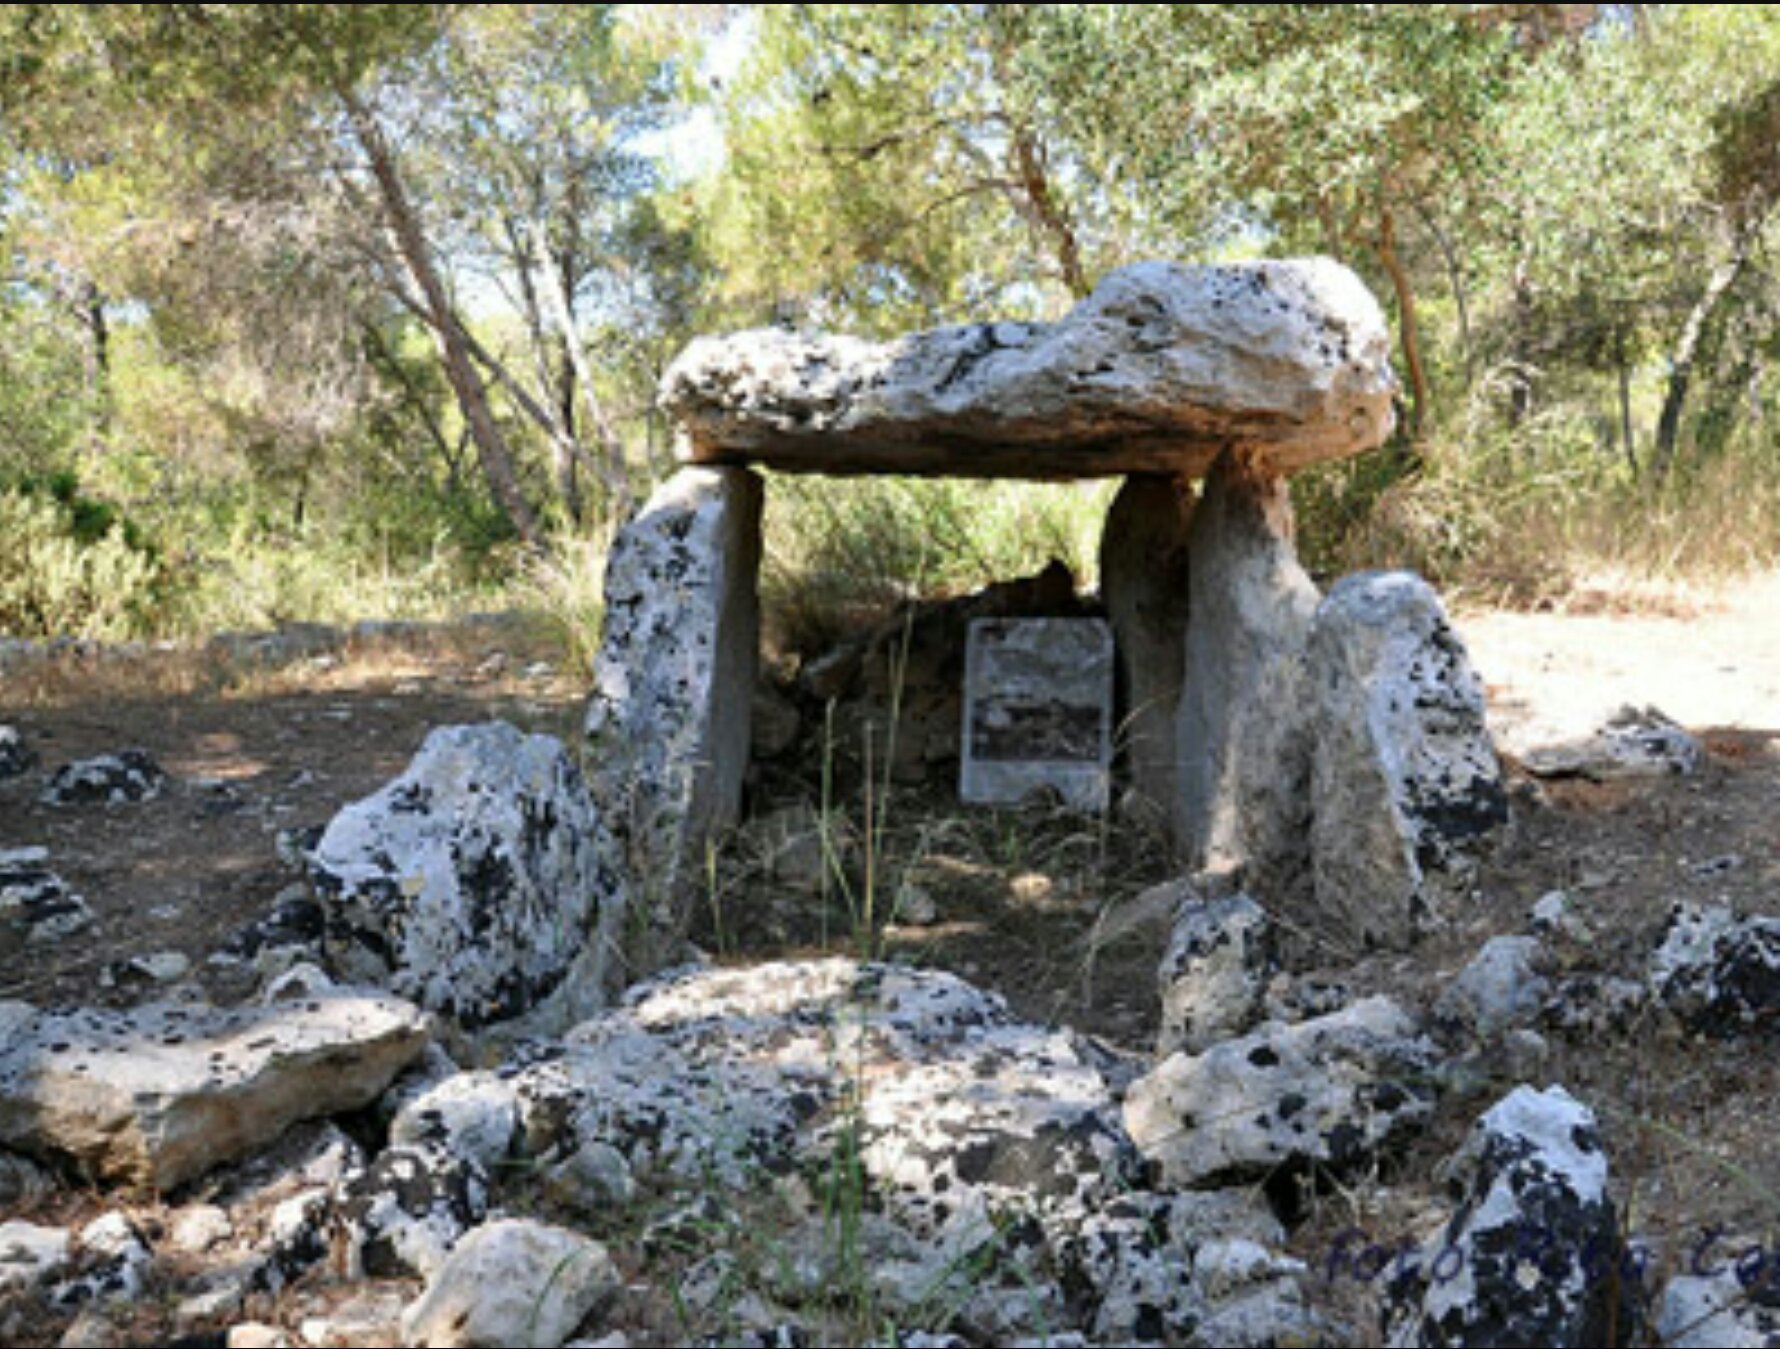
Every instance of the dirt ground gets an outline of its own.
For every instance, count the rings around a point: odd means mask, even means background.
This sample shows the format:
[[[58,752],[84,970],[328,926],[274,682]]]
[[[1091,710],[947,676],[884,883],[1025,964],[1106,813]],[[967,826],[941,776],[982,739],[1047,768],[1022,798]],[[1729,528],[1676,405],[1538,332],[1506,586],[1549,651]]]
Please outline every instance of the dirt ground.
[[[202,657],[175,654],[132,668],[64,668],[0,682],[0,723],[16,724],[42,759],[39,774],[0,785],[0,849],[37,844],[98,917],[92,930],[48,946],[0,946],[0,996],[42,1003],[127,999],[143,991],[100,988],[100,970],[127,956],[177,949],[203,970],[205,958],[298,877],[277,858],[278,832],[317,824],[399,772],[431,726],[498,716],[572,739],[585,689],[554,666],[548,645],[519,631],[468,631],[449,640],[364,649],[222,684]],[[1511,772],[1516,823],[1482,877],[1476,904],[1446,934],[1408,953],[1330,964],[1324,973],[1360,994],[1387,990],[1424,1009],[1490,934],[1525,931],[1532,903],[1555,888],[1569,892],[1593,937],[1554,945],[1557,974],[1641,976],[1674,903],[1726,901],[1741,911],[1780,914],[1780,574],[1634,613],[1460,612],[1456,620],[1489,691],[1492,719]],[[1145,1050],[1155,1030],[1154,972],[1164,929],[1132,918],[1130,900],[1170,872],[1165,849],[1137,823],[1096,824],[1052,810],[960,811],[954,803],[912,791],[890,801],[835,800],[816,831],[848,856],[848,884],[788,883],[776,841],[746,830],[726,848],[696,935],[718,960],[861,948],[949,968],[1002,993],[1023,1014],[1071,1023],[1126,1049]],[[1606,1036],[1552,1032],[1517,1060],[1456,1064],[1436,1127],[1396,1171],[1369,1184],[1315,1196],[1293,1246],[1315,1268],[1337,1233],[1354,1226],[1387,1242],[1419,1233],[1440,1210],[1434,1172],[1478,1113],[1516,1082],[1562,1083],[1602,1115],[1628,1233],[1654,1248],[1658,1268],[1683,1265],[1708,1230],[1780,1251],[1780,1063],[1772,1034],[1725,1042],[1685,1041],[1653,1019]],[[1624,703],[1655,706],[1702,737],[1709,756],[1698,775],[1633,783],[1531,782],[1516,765],[1531,746],[1587,731]],[[141,805],[57,810],[36,802],[42,772],[74,758],[129,747],[146,748],[176,780],[159,799]],[[1329,1287],[1330,1307],[1363,1320],[1357,1290]]]

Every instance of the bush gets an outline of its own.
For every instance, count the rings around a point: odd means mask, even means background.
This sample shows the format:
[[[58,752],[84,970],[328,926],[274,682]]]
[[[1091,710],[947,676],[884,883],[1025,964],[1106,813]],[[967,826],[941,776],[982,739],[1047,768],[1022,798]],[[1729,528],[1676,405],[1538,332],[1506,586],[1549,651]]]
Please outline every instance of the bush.
[[[146,636],[158,631],[173,598],[172,578],[159,557],[112,507],[81,497],[72,479],[59,478],[24,483],[0,492],[0,631],[23,637],[78,636],[111,640]]]

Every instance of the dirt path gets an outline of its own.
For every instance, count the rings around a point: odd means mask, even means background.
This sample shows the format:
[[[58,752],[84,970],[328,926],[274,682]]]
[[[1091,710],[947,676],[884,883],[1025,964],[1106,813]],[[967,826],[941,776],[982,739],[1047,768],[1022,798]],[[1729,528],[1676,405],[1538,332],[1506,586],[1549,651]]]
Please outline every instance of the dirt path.
[[[1454,618],[1489,689],[1492,722],[1502,748],[1512,753],[1589,733],[1622,705],[1654,706],[1689,729],[1780,732],[1780,571],[1678,601],[1673,614],[1586,614],[1461,611]]]

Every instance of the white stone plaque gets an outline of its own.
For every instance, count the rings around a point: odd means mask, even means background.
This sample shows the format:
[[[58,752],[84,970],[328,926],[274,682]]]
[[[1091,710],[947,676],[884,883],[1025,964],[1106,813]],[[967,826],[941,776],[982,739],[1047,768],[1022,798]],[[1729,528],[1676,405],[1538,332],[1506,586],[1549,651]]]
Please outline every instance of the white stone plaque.
[[[1114,661],[1114,643],[1110,626],[1101,619],[977,619],[970,624],[967,647],[960,795],[966,803],[1016,805],[1038,790],[1053,788],[1070,807],[1089,812],[1104,812],[1109,798]]]

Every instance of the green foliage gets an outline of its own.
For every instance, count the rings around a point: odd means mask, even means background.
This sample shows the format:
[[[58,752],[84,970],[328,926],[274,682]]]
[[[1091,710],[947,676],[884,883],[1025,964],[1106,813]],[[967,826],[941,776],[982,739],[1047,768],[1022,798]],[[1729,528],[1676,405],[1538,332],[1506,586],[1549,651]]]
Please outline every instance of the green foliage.
[[[814,654],[843,633],[888,616],[900,602],[916,595],[963,593],[994,581],[1035,574],[1054,558],[1067,564],[1082,587],[1095,582],[1100,530],[1113,488],[1106,482],[1050,487],[950,479],[852,479],[840,481],[777,477],[769,487],[761,588],[770,639],[787,649]]]
[[[172,597],[171,577],[155,552],[144,544],[139,532],[108,506],[81,495],[72,476],[58,475],[0,490],[0,633],[26,637],[69,635],[107,639],[136,638],[156,632],[165,621]]]

